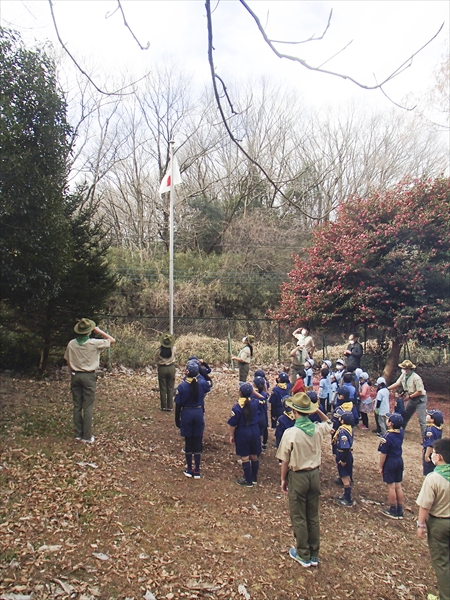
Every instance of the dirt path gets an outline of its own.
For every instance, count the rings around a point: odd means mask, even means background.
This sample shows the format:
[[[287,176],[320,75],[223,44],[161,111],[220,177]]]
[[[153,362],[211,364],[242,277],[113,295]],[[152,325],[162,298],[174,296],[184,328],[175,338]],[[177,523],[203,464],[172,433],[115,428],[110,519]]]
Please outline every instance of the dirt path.
[[[358,429],[355,436],[355,508],[340,507],[334,502],[339,490],[333,483],[336,468],[328,444],[323,448],[321,515],[322,543],[319,568],[305,570],[288,558],[287,552],[293,541],[286,498],[280,493],[278,464],[272,447],[262,455],[259,486],[243,490],[233,482],[241,471],[228,440],[226,420],[236,397],[236,376],[220,372],[214,374],[214,388],[207,398],[202,480],[184,478],[182,444],[171,413],[160,413],[155,375],[109,375],[99,381],[94,423],[95,445],[83,445],[72,439],[70,395],[66,376],[61,381],[39,382],[0,377],[1,391],[0,412],[0,597],[14,597],[99,599],[122,598],[240,598],[265,599],[426,598],[426,591],[436,592],[426,543],[416,539],[415,500],[422,481],[419,425],[414,416],[404,441],[406,519],[397,523],[379,514],[386,501],[386,490],[377,471],[377,436]],[[448,404],[431,398],[430,405],[437,404],[446,411],[448,436]]]

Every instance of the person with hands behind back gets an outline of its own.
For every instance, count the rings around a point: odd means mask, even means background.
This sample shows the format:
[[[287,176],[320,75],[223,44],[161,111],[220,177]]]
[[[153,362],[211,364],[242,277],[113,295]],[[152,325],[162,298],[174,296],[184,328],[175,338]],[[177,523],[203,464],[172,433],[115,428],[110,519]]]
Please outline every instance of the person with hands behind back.
[[[296,545],[289,550],[289,556],[303,567],[307,568],[318,565],[320,542],[319,509],[320,485],[319,467],[321,463],[321,451],[323,439],[331,432],[331,423],[328,418],[306,394],[300,392],[285,402],[291,408],[295,419],[295,425],[284,432],[275,457],[281,461],[281,489],[284,494],[288,494],[289,508]],[[320,417],[320,423],[312,423],[308,416],[315,413]]]

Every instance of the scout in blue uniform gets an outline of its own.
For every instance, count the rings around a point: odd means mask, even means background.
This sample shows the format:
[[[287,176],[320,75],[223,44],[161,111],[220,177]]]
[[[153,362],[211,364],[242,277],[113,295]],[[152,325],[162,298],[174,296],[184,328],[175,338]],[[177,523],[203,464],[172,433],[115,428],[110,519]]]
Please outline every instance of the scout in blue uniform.
[[[404,430],[401,426],[403,422],[401,415],[397,413],[386,413],[388,430],[382,437],[378,449],[380,453],[379,473],[383,475],[383,481],[388,485],[388,499],[390,508],[381,510],[382,514],[394,519],[403,519],[403,506],[404,496],[401,484],[403,473],[402,445],[404,437]]]
[[[258,401],[258,422],[260,434],[262,441],[262,450],[267,450],[268,432],[268,406],[267,402],[269,395],[267,391],[265,378],[262,376],[255,376],[253,382],[254,386],[256,387],[256,391],[253,391],[252,398],[256,398]]]
[[[295,425],[295,418],[291,408],[286,405],[286,400],[290,400],[290,396],[285,396],[282,401],[284,410],[282,414],[278,417],[276,426],[275,431],[275,442],[276,448],[278,448],[282,437],[285,431],[291,427]]]
[[[405,390],[401,389],[396,389],[394,392],[395,401],[394,406],[394,410],[393,412],[401,415],[404,420],[405,414],[405,406],[404,402]]]
[[[434,465],[430,458],[433,450],[433,446],[435,441],[442,438],[443,424],[444,421],[442,412],[438,410],[427,410],[426,421],[426,428],[422,443],[423,451],[423,475],[426,476],[434,470]]]
[[[213,382],[210,376],[211,371],[212,371],[208,364],[202,359],[200,359],[196,356],[192,356],[188,359],[188,363],[189,362],[193,361],[197,363],[199,367],[199,375],[203,377],[206,381],[210,382],[210,386],[212,387],[213,386]]]
[[[339,426],[333,436],[333,444],[336,462],[339,476],[344,486],[344,495],[336,499],[338,504],[349,507],[353,506],[352,493],[353,457],[352,451],[353,447],[353,431],[352,427],[354,423],[354,418],[351,412],[344,410],[342,406],[337,408],[335,415],[339,420]]]
[[[277,384],[275,386],[270,397],[269,403],[271,407],[271,427],[276,428],[277,421],[283,412],[283,407],[282,400],[286,395],[290,395],[291,386],[288,374],[284,372],[279,372],[276,380]]]
[[[270,388],[270,384],[267,378],[264,370],[260,369],[259,369],[255,371],[254,376],[255,377],[263,377],[266,383],[266,390],[268,391]]]
[[[261,440],[259,432],[258,417],[258,400],[251,398],[253,391],[252,384],[245,383],[240,386],[240,397],[237,403],[233,407],[228,423],[230,427],[230,443],[236,445],[236,454],[241,458],[243,470],[243,477],[237,480],[236,483],[244,487],[251,487],[257,483],[257,477],[259,466],[259,456],[261,453]]]
[[[324,409],[324,405],[320,402],[319,401],[317,393],[314,391],[310,391],[306,392],[307,395],[313,404],[318,404],[319,410],[324,413],[326,414]],[[308,415],[309,420],[314,423],[317,422],[321,422],[319,417],[317,413],[313,413],[313,414]]]
[[[211,383],[207,381],[199,375],[199,369],[198,365],[194,360],[187,363],[185,371],[185,380],[178,386],[175,398],[175,424],[180,430],[180,435],[185,438],[185,447],[186,469],[183,474],[190,478],[200,479],[200,468],[204,427],[204,401],[205,395],[211,390]],[[193,454],[195,463],[194,471],[192,469],[192,460]]]

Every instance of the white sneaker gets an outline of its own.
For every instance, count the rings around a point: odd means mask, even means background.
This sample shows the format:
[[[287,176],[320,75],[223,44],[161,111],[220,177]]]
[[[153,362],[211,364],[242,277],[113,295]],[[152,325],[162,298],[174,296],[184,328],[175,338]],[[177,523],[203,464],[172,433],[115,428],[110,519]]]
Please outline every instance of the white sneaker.
[[[85,443],[88,443],[93,444],[95,440],[94,436],[93,436],[89,439],[87,440],[85,439],[80,440]]]

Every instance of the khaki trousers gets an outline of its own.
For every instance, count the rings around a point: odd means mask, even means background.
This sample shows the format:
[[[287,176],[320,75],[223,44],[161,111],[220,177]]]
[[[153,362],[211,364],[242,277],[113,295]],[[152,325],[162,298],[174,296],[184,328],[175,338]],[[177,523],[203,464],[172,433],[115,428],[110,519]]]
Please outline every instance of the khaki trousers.
[[[318,557],[320,542],[319,511],[320,481],[319,467],[310,471],[299,471],[297,472],[289,471],[288,476],[288,495],[290,515],[296,542],[296,547],[299,557],[304,560],[308,560],[312,557]]]
[[[75,434],[76,438],[81,438],[85,440],[90,440],[92,436],[92,423],[96,386],[96,373],[78,372],[71,376],[71,388],[73,403],[73,419]]]
[[[427,532],[428,542],[432,565],[436,576],[440,600],[450,600],[450,518],[444,519],[437,518],[429,515],[427,522]]]

